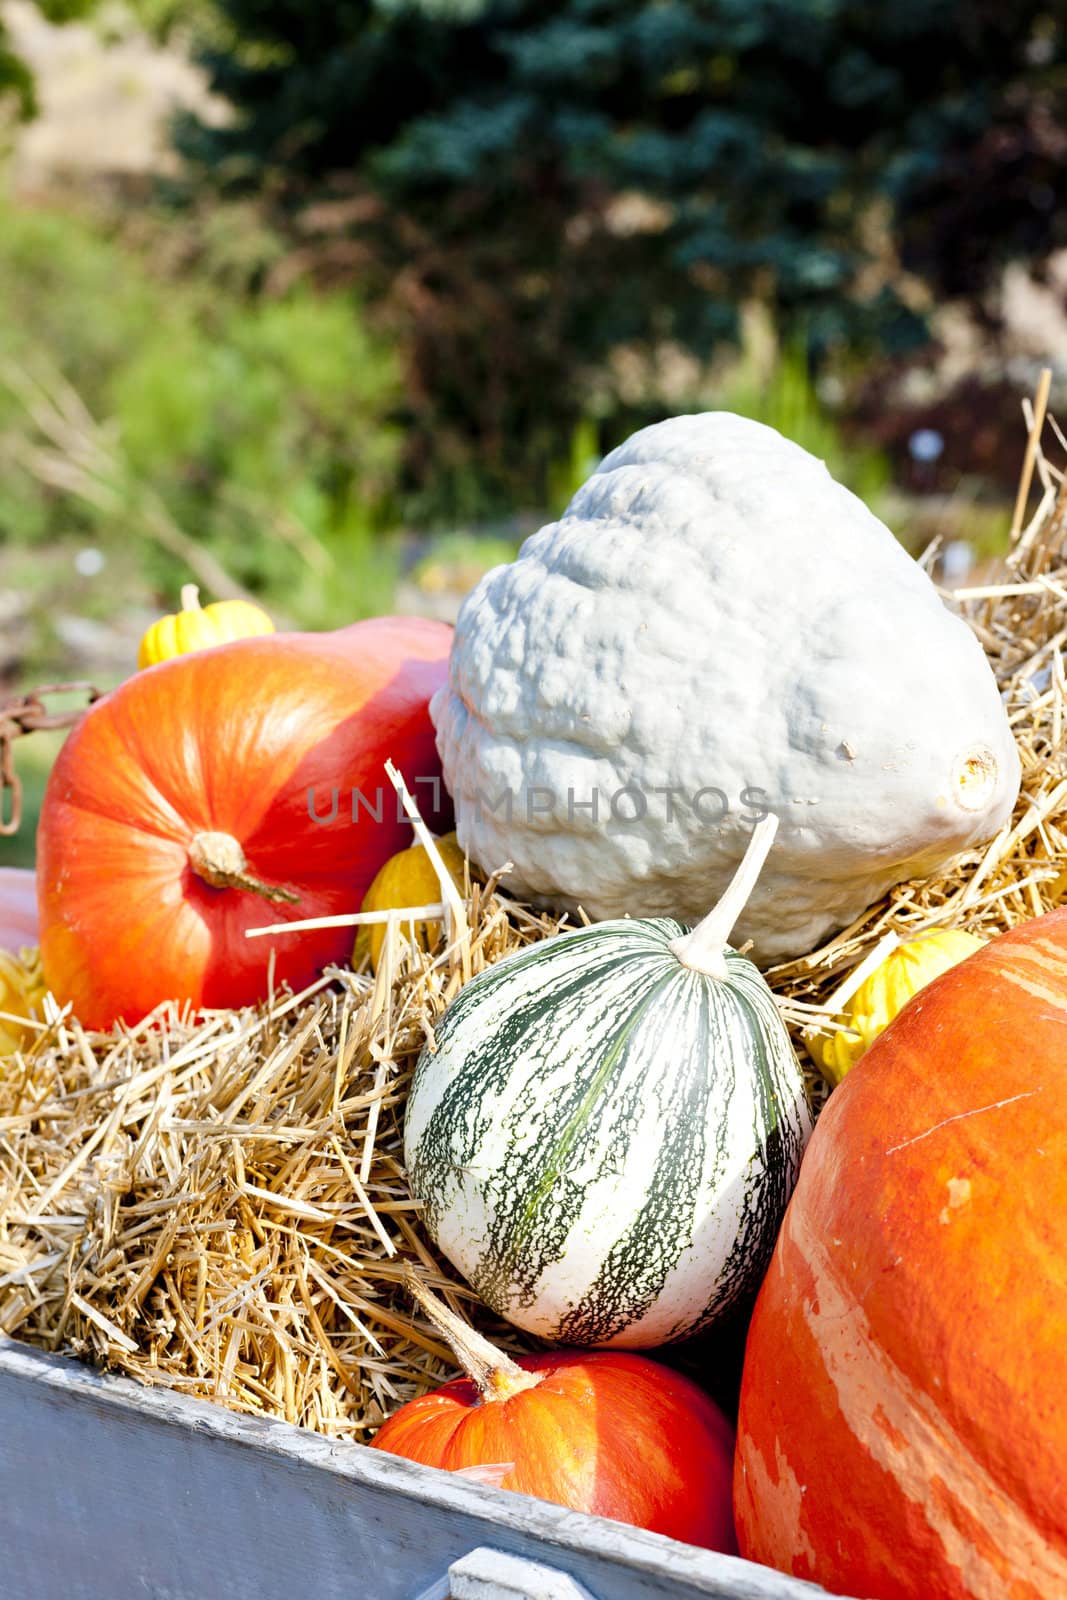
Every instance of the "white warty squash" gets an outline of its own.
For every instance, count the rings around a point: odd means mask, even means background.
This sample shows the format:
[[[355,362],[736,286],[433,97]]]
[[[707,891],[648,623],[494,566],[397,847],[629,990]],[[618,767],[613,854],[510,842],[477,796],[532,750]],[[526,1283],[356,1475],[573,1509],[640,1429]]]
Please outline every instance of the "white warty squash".
[[[811,1127],[801,1071],[772,994],[754,965],[724,944],[774,832],[774,817],[759,826],[738,875],[715,911],[691,935],[671,919],[617,920],[555,936],[487,969],[461,989],[418,1062],[406,1113],[405,1152],[409,1180],[432,1238],[493,1310],[536,1335],[564,1344],[645,1348],[693,1335],[754,1295],[766,1269]]]
[[[516,562],[492,570],[466,599],[456,630],[448,679],[431,706],[461,847],[488,873],[512,862],[507,887],[540,903],[583,908],[594,918],[660,915],[695,921],[728,881],[753,821],[766,809],[781,817],[779,843],[737,931],[762,961],[807,952],[897,882],[929,873],[950,856],[993,835],[1010,816],[1021,776],[1018,757],[992,672],[971,629],[944,606],[931,582],[885,527],[812,456],[766,426],[724,412],[676,418],[645,429],[607,457],[560,519],[527,540]]]

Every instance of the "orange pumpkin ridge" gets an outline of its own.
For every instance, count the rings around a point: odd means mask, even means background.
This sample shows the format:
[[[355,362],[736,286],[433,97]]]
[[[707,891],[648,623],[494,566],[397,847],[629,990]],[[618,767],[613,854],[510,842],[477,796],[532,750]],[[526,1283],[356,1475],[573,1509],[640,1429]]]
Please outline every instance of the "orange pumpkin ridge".
[[[841,1591],[883,1600],[1042,1600],[1067,1593],[1067,911],[1057,911],[1005,934],[917,994],[833,1095],[811,1141],[750,1329],[742,1390],[735,1471],[735,1509],[742,1554]]]
[[[330,633],[252,637],[179,657],[138,674],[93,706],[69,736],[49,778],[38,835],[38,889],[43,969],[55,993],[89,1028],[136,1021],[166,998],[190,1003],[194,1008],[242,1006],[265,997],[272,950],[275,984],[303,988],[329,962],[345,962],[352,936],[346,928],[246,939],[246,929],[277,922],[355,911],[379,866],[410,840],[410,826],[398,816],[382,765],[392,757],[411,783],[441,774],[427,702],[445,676],[451,629],[423,619],[382,618]],[[430,784],[416,789],[428,823],[438,829],[451,825],[447,799],[436,812]],[[372,798],[389,789],[376,819],[365,806],[353,820],[351,790]]]

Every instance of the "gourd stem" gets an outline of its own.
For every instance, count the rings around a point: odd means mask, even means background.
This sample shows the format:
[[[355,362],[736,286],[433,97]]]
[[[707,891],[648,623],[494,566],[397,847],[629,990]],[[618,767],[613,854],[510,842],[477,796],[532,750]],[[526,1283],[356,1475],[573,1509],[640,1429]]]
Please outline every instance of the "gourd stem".
[[[205,831],[195,834],[188,847],[188,858],[193,871],[208,885],[215,888],[235,888],[254,893],[271,902],[297,904],[300,898],[296,893],[278,886],[266,884],[247,871],[247,864],[240,843],[231,835],[223,832]]]
[[[180,606],[182,611],[198,611],[202,609],[199,598],[199,587],[195,584],[190,583],[182,586],[180,593]]]
[[[669,948],[683,965],[710,976],[722,978],[727,976],[725,953],[732,930],[749,899],[774,841],[778,826],[778,817],[770,812],[755,828],[744,856],[724,894],[716,905],[692,931],[670,942]]]
[[[404,1276],[405,1287],[436,1331],[446,1340],[464,1371],[486,1401],[502,1402],[523,1391],[537,1386],[542,1380],[540,1375],[526,1371],[454,1313],[439,1299],[431,1293],[409,1267]]]

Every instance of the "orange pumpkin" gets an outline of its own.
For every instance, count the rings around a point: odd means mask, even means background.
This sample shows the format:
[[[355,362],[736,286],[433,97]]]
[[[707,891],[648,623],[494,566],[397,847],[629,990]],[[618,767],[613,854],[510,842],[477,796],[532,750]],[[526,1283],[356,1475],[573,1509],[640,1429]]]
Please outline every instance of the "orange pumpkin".
[[[735,1508],[742,1554],[842,1592],[885,1600],[1045,1600],[1067,1594],[1067,911],[1056,911],[1002,936],[916,995],[834,1094],[815,1130],[750,1327],[742,1392],[735,1473]]]
[[[91,708],[65,742],[46,789],[37,840],[42,964],[52,990],[88,1027],[137,1020],[165,999],[199,1007],[241,1006],[266,996],[272,950],[275,983],[304,987],[326,963],[346,961],[352,939],[348,927],[246,939],[245,930],[270,923],[354,911],[381,864],[411,839],[382,766],[391,757],[403,772],[431,827],[449,827],[447,797],[419,780],[440,778],[428,699],[444,678],[452,630],[421,619],[382,618],[330,633],[255,636],[176,658],[132,678]]]
[[[733,1439],[730,1424],[706,1394],[682,1375],[632,1352],[572,1350],[520,1357],[513,1365],[518,1376],[484,1397],[469,1379],[458,1379],[410,1403],[388,1421],[372,1442],[374,1447],[426,1464],[477,1476],[477,1467],[498,1468],[486,1481],[576,1509],[649,1529],[684,1542],[735,1554],[729,1490]]]
[[[730,1485],[734,1438],[731,1425],[712,1400],[689,1379],[642,1356],[622,1351],[557,1350],[510,1359],[416,1284],[411,1289],[437,1329],[449,1340],[467,1375],[407,1403],[386,1421],[371,1443],[374,1448],[583,1511],[649,1529],[691,1544],[735,1554]]]

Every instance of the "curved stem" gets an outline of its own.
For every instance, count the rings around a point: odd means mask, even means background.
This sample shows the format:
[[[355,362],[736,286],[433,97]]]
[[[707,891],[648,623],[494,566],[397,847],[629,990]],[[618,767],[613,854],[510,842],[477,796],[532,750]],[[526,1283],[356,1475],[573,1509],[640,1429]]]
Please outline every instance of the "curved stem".
[[[254,893],[271,902],[299,904],[299,895],[279,886],[266,884],[247,871],[247,865],[241,845],[232,835],[222,832],[205,831],[194,835],[186,851],[193,871],[208,885],[215,888],[235,888]]]
[[[180,592],[180,606],[182,611],[198,611],[202,609],[199,598],[199,587],[195,584],[189,583],[183,585]]]
[[[710,976],[724,978],[727,974],[725,954],[731,932],[753,891],[775,838],[779,819],[771,812],[755,827],[744,856],[724,894],[716,905],[692,931],[670,942],[669,948],[683,965]]]
[[[475,1384],[484,1400],[502,1402],[527,1389],[535,1387],[542,1381],[541,1375],[526,1371],[454,1313],[423,1284],[409,1267],[404,1275],[404,1285],[435,1330],[446,1340],[464,1371]]]

